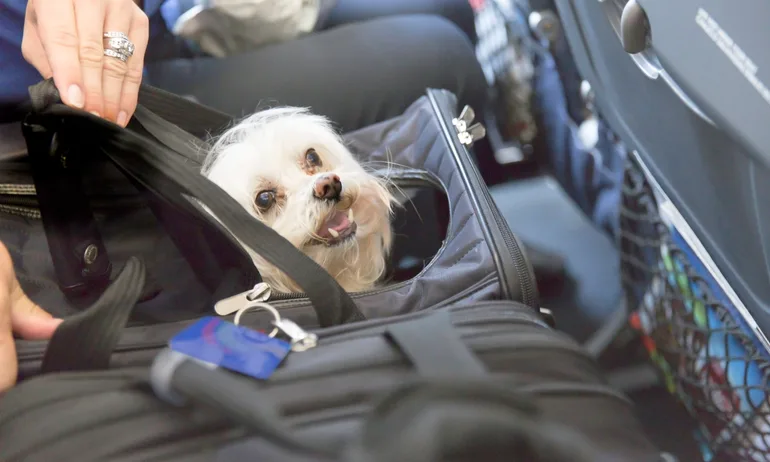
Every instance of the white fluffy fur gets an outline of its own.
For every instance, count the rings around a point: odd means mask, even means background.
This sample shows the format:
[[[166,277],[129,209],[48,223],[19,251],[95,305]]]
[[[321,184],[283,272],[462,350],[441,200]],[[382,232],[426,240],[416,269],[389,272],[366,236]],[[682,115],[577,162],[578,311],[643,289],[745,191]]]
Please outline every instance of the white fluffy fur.
[[[387,255],[392,241],[390,218],[394,200],[383,179],[375,177],[364,169],[345,146],[326,118],[312,114],[303,108],[283,107],[259,112],[247,118],[226,132],[216,141],[203,166],[202,173],[236,199],[249,213],[275,230],[325,269],[349,292],[366,290],[374,286],[385,272]],[[320,244],[316,231],[336,208],[340,210],[352,209],[357,231],[353,238],[336,246]],[[297,284],[252,251],[247,249],[265,281],[278,291],[287,292],[301,291]],[[317,178],[324,173],[334,173],[340,178],[342,185],[342,199],[337,203],[316,199],[313,194],[313,186]],[[255,197],[264,189],[274,189],[280,199],[269,210],[261,211],[255,204]],[[304,162],[308,149],[314,149],[322,161],[322,167],[310,170]]]

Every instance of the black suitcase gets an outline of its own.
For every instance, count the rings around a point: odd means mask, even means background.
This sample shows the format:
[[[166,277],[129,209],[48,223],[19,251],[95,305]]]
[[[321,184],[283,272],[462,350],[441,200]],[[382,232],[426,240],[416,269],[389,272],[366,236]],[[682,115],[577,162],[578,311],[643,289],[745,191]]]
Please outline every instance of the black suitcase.
[[[768,404],[769,316],[770,284],[767,247],[770,217],[765,206],[770,180],[770,132],[766,127],[770,110],[766,71],[770,62],[764,20],[770,12],[768,3],[752,0],[738,4],[714,0],[661,2],[651,0],[591,2],[556,0],[563,28],[579,71],[591,85],[599,112],[628,147],[619,230],[623,278],[633,325],[643,331],[645,345],[665,376],[667,384],[697,420],[705,460],[770,460],[770,408]]]
[[[251,263],[229,234],[192,204],[180,198],[180,193],[191,194],[211,209],[213,203],[227,212],[241,233],[251,234],[250,245],[281,263],[295,280],[303,279],[307,295],[270,293],[268,300],[286,316],[307,328],[328,326],[364,317],[375,318],[456,304],[466,300],[513,299],[537,309],[538,301],[532,270],[515,238],[498,212],[467,150],[484,128],[472,125],[473,111],[469,108],[456,115],[453,94],[431,89],[400,117],[346,135],[346,142],[363,161],[392,161],[389,175],[402,189],[422,191],[415,199],[436,222],[417,222],[406,228],[413,236],[439,234],[435,257],[426,260],[426,246],[405,246],[411,235],[396,243],[395,255],[402,261],[418,259],[417,271],[398,261],[394,265],[397,279],[375,290],[348,295],[323,271],[278,236],[242,211],[223,192],[197,174],[201,153],[205,132],[229,124],[230,117],[152,88],[143,88],[135,122],[128,131],[60,105],[49,81],[32,90],[36,113],[24,123],[28,145],[38,156],[9,156],[0,165],[4,194],[0,195],[0,213],[4,213],[0,237],[11,251],[22,286],[32,299],[58,316],[69,316],[64,325],[78,326],[94,298],[96,311],[119,302],[115,298],[104,300],[103,291],[130,257],[137,256],[144,262],[143,289],[127,298],[108,289],[122,303],[138,302],[121,337],[120,327],[109,330],[108,348],[97,349],[103,356],[112,351],[134,351],[139,344],[162,346],[173,331],[212,311],[213,306],[225,299],[227,316],[246,304],[251,287],[260,281]],[[46,342],[17,341],[21,376],[37,373],[43,358]],[[93,342],[79,342],[78,352],[104,367],[110,358],[92,358]],[[266,326],[269,320],[263,313],[249,313],[243,321],[255,327]],[[49,165],[51,149],[58,164],[64,158],[73,165],[67,168]],[[84,268],[92,243],[97,257]],[[28,161],[42,158],[42,164]]]
[[[310,461],[333,460],[355,462],[499,461],[516,460],[551,462],[657,462],[659,454],[645,437],[628,400],[607,384],[595,362],[570,338],[549,328],[535,310],[522,304],[497,301],[457,306],[317,330],[316,346],[290,353],[274,374],[262,382],[206,366],[164,349],[148,371],[148,367],[44,375],[23,382],[0,399],[0,458],[3,462],[66,460],[93,461]]]

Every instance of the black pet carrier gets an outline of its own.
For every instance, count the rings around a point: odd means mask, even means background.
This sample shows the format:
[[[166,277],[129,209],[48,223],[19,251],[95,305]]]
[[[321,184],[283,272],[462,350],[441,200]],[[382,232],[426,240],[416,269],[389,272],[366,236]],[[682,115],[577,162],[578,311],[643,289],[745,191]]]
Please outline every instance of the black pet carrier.
[[[113,365],[134,360],[136,351],[163,347],[170,333],[204,315],[213,314],[215,305],[225,299],[228,315],[256,298],[268,301],[284,315],[306,328],[325,327],[353,320],[379,318],[476,300],[511,299],[538,308],[536,289],[530,266],[488,192],[466,149],[483,133],[483,127],[473,124],[473,109],[465,108],[458,116],[453,95],[443,90],[430,90],[399,117],[346,135],[345,140],[363,162],[389,164],[391,178],[409,198],[395,224],[396,240],[391,277],[380,289],[347,295],[327,273],[274,232],[251,217],[217,187],[197,173],[205,142],[181,129],[201,137],[232,122],[227,116],[157,90],[144,87],[134,122],[126,130],[61,104],[50,81],[31,88],[35,109],[22,126],[28,149],[0,162],[2,181],[0,238],[10,249],[21,284],[33,300],[65,321],[52,340],[65,336],[74,342],[69,356],[82,367],[106,366],[114,349]],[[308,294],[284,294],[265,291],[250,259],[230,235],[195,203],[190,196],[203,202],[235,236],[290,275]],[[18,340],[21,376],[39,372],[47,342]],[[141,260],[146,274],[131,287],[110,285],[131,256]],[[128,320],[104,320],[115,304],[135,305]],[[265,328],[270,320],[262,313],[248,312],[242,321],[249,326]]]

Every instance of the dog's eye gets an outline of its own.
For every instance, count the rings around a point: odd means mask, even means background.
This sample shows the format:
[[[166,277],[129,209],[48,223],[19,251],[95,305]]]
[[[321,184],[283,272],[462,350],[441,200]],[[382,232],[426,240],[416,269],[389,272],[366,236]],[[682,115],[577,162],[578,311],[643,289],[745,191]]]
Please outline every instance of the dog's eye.
[[[306,164],[310,167],[318,167],[322,165],[321,159],[315,150],[311,148],[306,152],[305,157]]]
[[[266,191],[262,191],[258,193],[255,199],[255,203],[260,210],[264,211],[270,208],[275,202],[275,192],[270,190]]]

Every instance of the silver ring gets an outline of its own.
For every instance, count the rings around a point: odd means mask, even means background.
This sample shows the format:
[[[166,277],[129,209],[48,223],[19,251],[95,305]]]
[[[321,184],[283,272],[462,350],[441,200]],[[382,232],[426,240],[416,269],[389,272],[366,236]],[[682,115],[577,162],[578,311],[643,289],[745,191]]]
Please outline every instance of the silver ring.
[[[258,310],[265,310],[269,312],[274,318],[274,323],[277,324],[281,319],[279,312],[272,306],[266,303],[260,302],[254,302],[246,305],[240,309],[236,312],[233,321],[234,325],[239,325],[240,319],[243,314],[247,311],[251,309]],[[276,327],[267,335],[272,338],[279,332],[279,329]]]
[[[105,47],[104,54],[107,56],[119,59],[123,62],[126,62],[133,54],[135,50],[135,46],[126,34],[119,32],[105,32],[104,34]]]
[[[118,59],[123,62],[127,62],[128,58],[129,57],[125,55],[117,52],[111,49],[105,49],[104,51],[104,55],[110,57]]]

